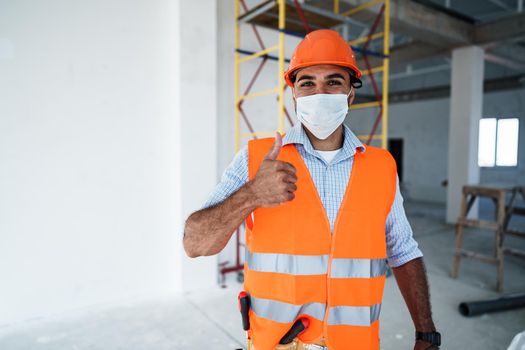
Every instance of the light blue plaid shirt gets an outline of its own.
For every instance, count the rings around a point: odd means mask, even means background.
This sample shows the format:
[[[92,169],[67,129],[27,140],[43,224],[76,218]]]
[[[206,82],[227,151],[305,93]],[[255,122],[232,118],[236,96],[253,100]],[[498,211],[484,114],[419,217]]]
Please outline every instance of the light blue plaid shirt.
[[[304,160],[317,189],[332,227],[332,229],[342,201],[351,172],[354,156],[358,147],[363,153],[366,148],[348,127],[344,125],[344,136],[343,147],[329,164],[325,161],[313,147],[300,123],[290,129],[283,139],[283,145],[293,143]],[[399,189],[399,182],[397,178],[397,185],[396,194],[389,214],[386,221],[386,238],[388,262],[391,267],[400,266],[411,260],[423,255],[413,237],[413,233],[403,207],[403,199]],[[224,172],[220,181],[203,207],[205,208],[215,205],[223,201],[248,182],[248,153],[246,145],[237,154],[232,162]]]

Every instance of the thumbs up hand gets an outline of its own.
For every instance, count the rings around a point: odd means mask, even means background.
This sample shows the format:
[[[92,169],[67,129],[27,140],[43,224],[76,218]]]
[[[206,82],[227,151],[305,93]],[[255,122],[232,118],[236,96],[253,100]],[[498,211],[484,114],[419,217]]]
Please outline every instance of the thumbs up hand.
[[[249,182],[252,192],[256,199],[257,207],[273,207],[285,202],[293,200],[295,196],[294,193],[297,188],[296,184],[297,179],[295,166],[287,162],[276,160],[282,148],[282,138],[280,134],[276,133],[275,141],[272,147],[264,159],[253,180]]]

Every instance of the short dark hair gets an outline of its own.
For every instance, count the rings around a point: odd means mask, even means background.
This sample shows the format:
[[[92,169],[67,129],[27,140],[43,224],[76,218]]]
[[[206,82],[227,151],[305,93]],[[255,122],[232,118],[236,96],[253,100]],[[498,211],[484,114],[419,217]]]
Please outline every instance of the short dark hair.
[[[358,78],[356,77],[356,73],[351,69],[347,67],[341,67],[344,69],[349,73],[350,81],[351,86],[357,89],[362,87],[362,81]],[[290,79],[293,84],[294,84],[296,80],[297,74],[299,72],[300,68],[291,73],[290,75]]]

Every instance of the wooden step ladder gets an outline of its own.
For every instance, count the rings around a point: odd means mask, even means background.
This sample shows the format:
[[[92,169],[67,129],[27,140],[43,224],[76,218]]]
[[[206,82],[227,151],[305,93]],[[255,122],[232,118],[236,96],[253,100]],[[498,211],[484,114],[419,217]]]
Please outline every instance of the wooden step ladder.
[[[512,215],[525,215],[525,208],[516,207],[515,204],[519,193],[525,201],[525,187],[503,188],[479,186],[463,186],[460,213],[456,226],[456,246],[451,275],[454,279],[458,277],[459,267],[461,257],[473,258],[483,262],[493,264],[497,266],[497,291],[503,291],[504,271],[504,254],[506,253],[525,258],[525,251],[503,247],[504,235],[507,234],[525,238],[525,232],[517,230],[509,230],[508,226]],[[464,227],[473,227],[492,230],[495,230],[495,249],[494,256],[490,256],[485,254],[468,250],[462,248],[463,240]],[[487,197],[493,200],[496,208],[496,221],[489,221],[468,219],[468,215],[477,197]],[[506,205],[506,196],[510,192],[511,198],[507,207]]]

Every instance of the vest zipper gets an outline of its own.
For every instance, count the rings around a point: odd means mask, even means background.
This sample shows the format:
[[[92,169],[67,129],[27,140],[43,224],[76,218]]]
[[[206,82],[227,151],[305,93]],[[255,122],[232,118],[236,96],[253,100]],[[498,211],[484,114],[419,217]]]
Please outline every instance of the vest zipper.
[[[357,150],[356,151],[351,169],[351,173],[344,196],[338,212],[334,226],[333,232],[329,230],[331,235],[330,246],[330,253],[328,263],[326,294],[326,308],[325,315],[323,323],[323,336],[325,339],[326,345],[329,346],[327,337],[328,333],[328,320],[330,308],[330,280],[332,265],[333,258],[335,246],[335,241],[338,230],[338,225],[342,211],[341,209],[346,205],[347,200],[349,196],[349,192],[352,184],[356,168],[357,158],[361,151]],[[325,210],[325,217],[330,227],[329,221]]]

